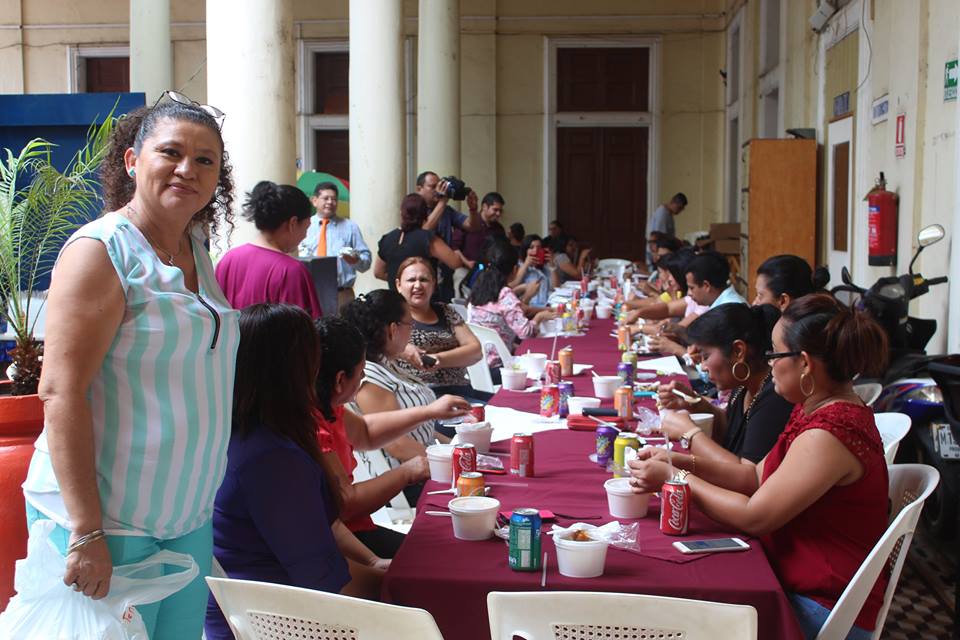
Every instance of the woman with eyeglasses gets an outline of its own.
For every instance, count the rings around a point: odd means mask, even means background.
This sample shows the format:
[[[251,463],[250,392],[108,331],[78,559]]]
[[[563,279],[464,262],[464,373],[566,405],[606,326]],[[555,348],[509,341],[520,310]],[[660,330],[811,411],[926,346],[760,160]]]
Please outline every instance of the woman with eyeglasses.
[[[261,181],[247,195],[244,205],[244,216],[256,225],[257,234],[253,241],[230,249],[216,265],[216,278],[233,308],[240,309],[259,303],[289,303],[304,309],[315,319],[323,315],[311,275],[305,265],[290,255],[305,237],[311,221],[312,205],[306,195],[295,186]]]
[[[351,408],[364,415],[430,405],[437,397],[427,385],[402,370],[396,362],[410,341],[413,324],[413,319],[408,303],[398,292],[389,290],[376,290],[354,300],[340,313],[343,319],[359,329],[366,343],[366,356],[363,379]],[[450,440],[436,429],[436,419],[422,420],[417,427],[382,448],[388,465],[393,470],[412,458],[426,455],[426,447],[437,439],[446,443]],[[422,489],[422,482],[404,488],[404,493],[411,504],[416,502]]]
[[[757,270],[755,285],[756,293],[754,305],[773,304],[783,311],[794,299],[822,290],[830,280],[830,274],[827,268],[819,267],[813,271],[806,260],[795,255],[784,254],[771,257],[764,261]]]
[[[680,469],[676,474],[688,482],[694,504],[715,521],[761,539],[767,556],[787,593],[806,637],[814,638],[858,568],[887,527],[888,478],[882,443],[871,411],[853,391],[853,376],[875,374],[885,367],[886,336],[880,326],[863,312],[849,309],[827,294],[814,294],[793,301],[773,328],[773,351],[764,355],[771,366],[775,392],[796,405],[789,421],[769,453],[756,466],[748,485],[740,475],[702,467]],[[630,465],[634,491],[646,493],[658,490],[671,475],[664,449],[644,449]],[[882,603],[886,580],[880,579],[871,591],[847,638],[858,640],[870,638]]]
[[[185,588],[156,604],[137,606],[152,639],[199,637],[202,629],[212,551],[211,513],[224,468],[230,431],[236,350],[239,342],[238,316],[220,290],[204,242],[225,223],[231,225],[232,180],[217,120],[207,107],[178,102],[175,94],[150,108],[141,108],[118,120],[100,170],[107,213],[74,233],[60,253],[48,295],[44,363],[39,393],[44,402],[45,422],[24,487],[29,523],[47,517],[58,524],[53,540],[66,558],[65,583],[95,600],[108,594],[113,566],[138,562],[163,549],[190,554],[199,566],[199,576]]]

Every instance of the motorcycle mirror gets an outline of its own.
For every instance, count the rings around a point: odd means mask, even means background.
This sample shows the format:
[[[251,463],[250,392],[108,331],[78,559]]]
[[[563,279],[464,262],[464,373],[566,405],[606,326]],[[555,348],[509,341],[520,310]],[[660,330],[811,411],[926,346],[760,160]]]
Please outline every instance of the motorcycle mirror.
[[[920,247],[926,247],[936,243],[943,239],[945,235],[945,229],[939,224],[932,224],[920,230],[917,237]]]
[[[841,271],[841,278],[843,283],[847,285],[852,285],[852,278],[848,268],[844,266]]]

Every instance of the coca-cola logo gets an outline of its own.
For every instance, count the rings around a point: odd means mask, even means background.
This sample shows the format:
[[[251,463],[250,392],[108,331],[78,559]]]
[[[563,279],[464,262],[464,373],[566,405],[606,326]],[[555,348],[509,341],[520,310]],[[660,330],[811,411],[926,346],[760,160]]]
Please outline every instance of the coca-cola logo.
[[[685,498],[683,490],[674,490],[669,493],[670,516],[668,520],[669,526],[675,530],[682,530],[683,526],[683,514],[685,507]]]
[[[472,471],[474,467],[474,455],[472,451],[468,450],[464,450],[459,454],[458,459],[459,465],[462,471]]]

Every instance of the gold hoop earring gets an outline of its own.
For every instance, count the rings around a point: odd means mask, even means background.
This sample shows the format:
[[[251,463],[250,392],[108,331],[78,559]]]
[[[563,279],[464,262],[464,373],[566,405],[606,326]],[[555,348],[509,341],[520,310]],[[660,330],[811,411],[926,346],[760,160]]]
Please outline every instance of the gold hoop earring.
[[[734,379],[738,382],[744,382],[749,379],[751,374],[751,370],[749,366],[746,362],[742,361],[738,361],[733,365],[731,369],[731,373]],[[746,374],[742,376],[738,376],[736,372],[737,371],[736,366],[741,365],[746,368]]]
[[[800,375],[800,388],[801,392],[805,398],[811,397],[815,391],[815,381],[809,373],[805,372]],[[809,379],[812,383],[809,392],[804,387],[804,383],[805,379]]]

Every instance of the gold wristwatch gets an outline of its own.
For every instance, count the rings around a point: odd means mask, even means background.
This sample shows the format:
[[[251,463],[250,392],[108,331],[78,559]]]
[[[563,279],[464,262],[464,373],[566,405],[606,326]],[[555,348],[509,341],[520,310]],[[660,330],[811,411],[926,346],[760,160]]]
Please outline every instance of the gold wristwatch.
[[[694,427],[682,435],[680,439],[680,444],[685,448],[689,449],[695,436],[703,432],[700,427]]]

